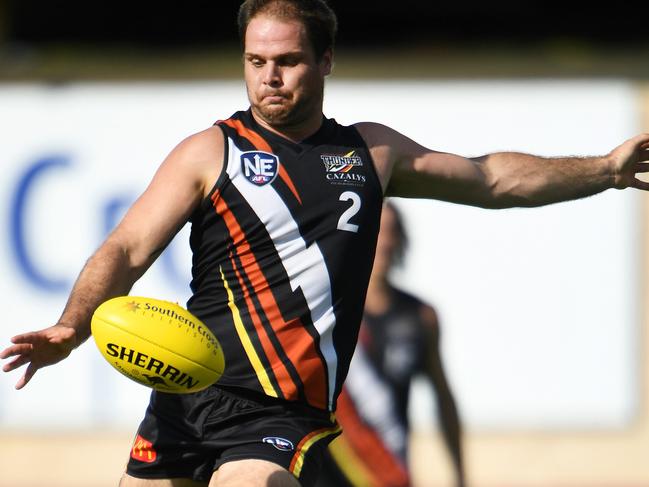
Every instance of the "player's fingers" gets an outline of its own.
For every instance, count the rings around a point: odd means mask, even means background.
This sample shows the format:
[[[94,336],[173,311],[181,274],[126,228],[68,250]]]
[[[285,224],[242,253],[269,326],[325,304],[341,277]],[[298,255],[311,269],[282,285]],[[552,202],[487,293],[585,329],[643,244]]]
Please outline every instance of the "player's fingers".
[[[30,333],[26,333],[18,335],[17,335],[11,338],[11,342],[15,344],[26,343],[33,343],[38,335],[38,333],[36,332],[28,332]]]
[[[29,362],[32,358],[28,355],[21,355],[3,366],[3,372],[9,372],[16,369]]]
[[[33,350],[33,346],[29,343],[19,344],[8,347],[0,352],[0,359],[5,359],[15,355],[28,354]]]
[[[638,179],[639,178],[634,178],[633,183],[632,181],[631,187],[642,190],[647,191],[649,191],[649,182],[645,182]]]
[[[15,389],[19,390],[23,388],[32,378],[35,374],[38,369],[33,363],[29,365],[24,374],[15,385]]]
[[[645,148],[640,151],[640,159],[645,162],[649,161],[649,147]]]
[[[639,134],[631,139],[632,140],[639,146],[643,146],[647,144],[649,144],[649,132],[647,132]]]
[[[619,147],[625,146],[628,149],[632,149],[635,151],[643,151],[649,147],[649,133],[642,133],[628,140]]]
[[[637,173],[642,173],[649,172],[649,163],[639,163],[634,166],[634,171]]]

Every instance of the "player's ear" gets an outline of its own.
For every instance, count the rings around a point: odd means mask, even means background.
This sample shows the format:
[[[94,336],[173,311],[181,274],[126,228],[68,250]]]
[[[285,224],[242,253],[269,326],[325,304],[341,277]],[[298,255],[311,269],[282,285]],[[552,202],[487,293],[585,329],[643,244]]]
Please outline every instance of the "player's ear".
[[[333,63],[333,51],[329,47],[323,54],[320,63],[321,69],[323,76],[327,76],[332,73]]]

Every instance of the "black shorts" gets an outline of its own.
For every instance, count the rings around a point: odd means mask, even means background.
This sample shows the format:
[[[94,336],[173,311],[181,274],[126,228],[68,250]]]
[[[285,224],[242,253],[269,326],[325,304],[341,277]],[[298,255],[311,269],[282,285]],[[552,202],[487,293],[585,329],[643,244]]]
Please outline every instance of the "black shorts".
[[[171,394],[154,391],[132,448],[127,473],[133,477],[150,479],[169,478],[188,478],[198,481],[208,482],[215,470],[228,461],[247,459],[263,459],[280,465],[297,477],[303,486],[312,486],[317,478],[323,456],[329,442],[339,434],[340,428],[332,413],[244,390],[226,390],[213,386],[203,391],[192,394]]]

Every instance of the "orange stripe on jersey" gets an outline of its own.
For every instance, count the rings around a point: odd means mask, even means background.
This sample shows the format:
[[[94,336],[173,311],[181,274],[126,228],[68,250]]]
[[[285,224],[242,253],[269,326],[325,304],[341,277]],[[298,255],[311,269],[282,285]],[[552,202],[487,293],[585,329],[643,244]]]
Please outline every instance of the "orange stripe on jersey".
[[[296,452],[292,458],[289,470],[295,477],[299,478],[303,467],[305,457],[312,446],[318,441],[326,437],[339,433],[341,429],[340,425],[337,424],[333,427],[320,429],[312,432],[303,438],[296,447]]]
[[[264,138],[256,132],[244,126],[240,120],[233,119],[229,119],[222,122],[225,124],[236,130],[239,135],[247,139],[258,149],[272,154],[272,148]]]
[[[221,122],[236,130],[239,135],[247,139],[258,149],[269,153],[273,153],[272,148],[263,137],[256,132],[244,126],[241,121],[233,119],[228,119],[228,120]],[[302,204],[302,201],[294,184],[283,165],[282,165],[280,160],[279,169],[279,176],[289,188],[300,204]]]
[[[410,485],[407,470],[400,460],[389,451],[380,437],[360,418],[352,401],[344,387],[337,401],[337,411],[336,415],[344,431],[343,435],[358,457],[367,463],[367,471],[372,473],[374,478],[374,486],[379,487],[404,487]],[[380,468],[376,468],[377,464]]]
[[[244,298],[254,325],[265,353],[272,366],[274,374],[277,380],[284,397],[288,398],[297,396],[297,388],[290,376],[288,371],[282,361],[279,357],[275,348],[271,342],[269,337],[257,313],[248,289],[244,282],[243,278],[237,268],[233,258],[230,259],[244,294]]]
[[[211,198],[218,214],[223,218],[235,246],[237,254],[243,266],[243,270],[251,284],[269,322],[288,358],[294,366],[305,387],[306,400],[313,406],[326,409],[328,405],[326,373],[323,362],[317,350],[314,340],[298,318],[285,321],[269,285],[247,241],[245,233],[241,227],[230,209],[220,196],[218,189]],[[279,361],[274,361],[269,357],[273,371],[282,371],[283,364]],[[294,400],[299,398],[293,393],[285,398]],[[282,382],[279,375],[277,380],[287,387],[287,379]]]

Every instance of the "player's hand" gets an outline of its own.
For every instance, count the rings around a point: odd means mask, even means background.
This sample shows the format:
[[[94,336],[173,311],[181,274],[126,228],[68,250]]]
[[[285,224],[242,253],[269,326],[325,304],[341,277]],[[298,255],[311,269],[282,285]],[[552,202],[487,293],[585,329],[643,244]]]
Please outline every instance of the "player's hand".
[[[24,374],[16,384],[15,389],[22,389],[40,368],[54,364],[66,358],[76,346],[76,333],[73,328],[58,324],[39,331],[27,333],[15,336],[10,340],[13,344],[0,352],[0,359],[6,359],[10,357],[16,357],[2,367],[4,372],[9,372],[25,364],[29,364]]]
[[[612,165],[612,170],[615,178],[614,187],[620,189],[631,187],[643,190],[649,190],[649,183],[638,179],[637,175],[643,173],[649,172],[649,133],[643,133],[626,141],[615,149],[608,155]]]

